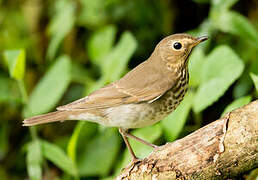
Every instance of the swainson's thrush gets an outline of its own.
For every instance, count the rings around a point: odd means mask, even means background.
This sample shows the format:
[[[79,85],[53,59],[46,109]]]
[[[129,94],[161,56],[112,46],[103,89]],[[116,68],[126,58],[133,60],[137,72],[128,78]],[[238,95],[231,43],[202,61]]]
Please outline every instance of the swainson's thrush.
[[[167,37],[160,41],[151,55],[148,59],[126,74],[123,78],[104,87],[83,98],[66,105],[57,108],[57,111],[29,118],[23,121],[23,126],[29,126],[51,122],[69,120],[82,120],[94,122],[107,126],[118,127],[121,134],[133,158],[134,163],[137,159],[126,137],[130,137],[152,147],[157,147],[145,141],[128,133],[127,129],[144,127],[155,123],[161,120],[173,111],[179,104],[182,100],[187,90],[189,77],[188,72],[188,58],[193,48],[201,42],[207,40],[206,36],[195,38],[187,34],[175,34]]]

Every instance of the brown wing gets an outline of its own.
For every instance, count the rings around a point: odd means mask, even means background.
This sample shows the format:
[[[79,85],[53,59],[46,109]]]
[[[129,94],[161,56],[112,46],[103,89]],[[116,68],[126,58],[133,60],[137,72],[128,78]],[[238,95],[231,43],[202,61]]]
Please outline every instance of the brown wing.
[[[157,68],[157,66],[150,65],[149,61],[145,61],[145,62],[141,64],[124,76],[122,79],[96,91],[84,98],[78,100],[66,105],[56,108],[59,110],[75,110],[82,109],[86,110],[111,107],[117,106],[122,104],[137,103],[146,101],[150,102],[154,101],[160,97],[171,88],[174,84],[173,78],[164,76],[164,71],[158,70],[163,68]]]

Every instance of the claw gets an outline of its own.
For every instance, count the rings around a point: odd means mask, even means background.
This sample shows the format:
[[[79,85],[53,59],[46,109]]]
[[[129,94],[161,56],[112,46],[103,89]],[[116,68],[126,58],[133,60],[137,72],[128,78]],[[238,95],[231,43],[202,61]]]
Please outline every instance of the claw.
[[[130,161],[129,165],[128,165],[123,169],[129,169],[130,172],[135,166],[137,164],[143,160],[139,158],[132,158],[131,163]]]

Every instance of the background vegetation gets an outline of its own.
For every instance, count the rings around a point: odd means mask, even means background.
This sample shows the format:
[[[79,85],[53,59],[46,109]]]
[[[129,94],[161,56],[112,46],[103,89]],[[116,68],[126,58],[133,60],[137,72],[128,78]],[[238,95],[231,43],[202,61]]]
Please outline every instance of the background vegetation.
[[[134,130],[134,134],[156,144],[160,144],[180,138],[220,117],[226,112],[257,99],[258,83],[258,2],[254,0],[187,0],[181,1],[155,0],[0,0],[0,176],[1,180],[10,179],[60,179],[64,180],[75,179],[112,179],[130,160],[130,156],[116,128],[106,128],[89,122],[74,122],[56,123],[29,128],[21,126],[23,118],[55,110],[56,105],[62,105],[82,97],[106,84],[118,79],[128,71],[149,57],[157,43],[165,36],[179,32],[187,32],[193,35],[208,35],[210,39],[195,49],[190,58],[190,89],[184,100],[176,111],[159,123],[150,127]],[[134,141],[130,141],[138,157],[144,157],[152,150]],[[256,177],[257,171],[241,176],[248,180]]]

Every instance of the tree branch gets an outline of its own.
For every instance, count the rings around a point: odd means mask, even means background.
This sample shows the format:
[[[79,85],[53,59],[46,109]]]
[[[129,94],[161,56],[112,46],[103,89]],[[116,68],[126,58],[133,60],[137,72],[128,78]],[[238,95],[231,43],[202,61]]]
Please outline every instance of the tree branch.
[[[258,100],[229,113],[222,118],[217,120],[187,136],[182,139],[167,144],[156,149],[147,157],[132,167],[125,168],[117,178],[117,180],[125,180],[130,179],[145,180],[149,179],[162,180],[189,179],[219,179],[236,178],[243,173],[258,167]]]

